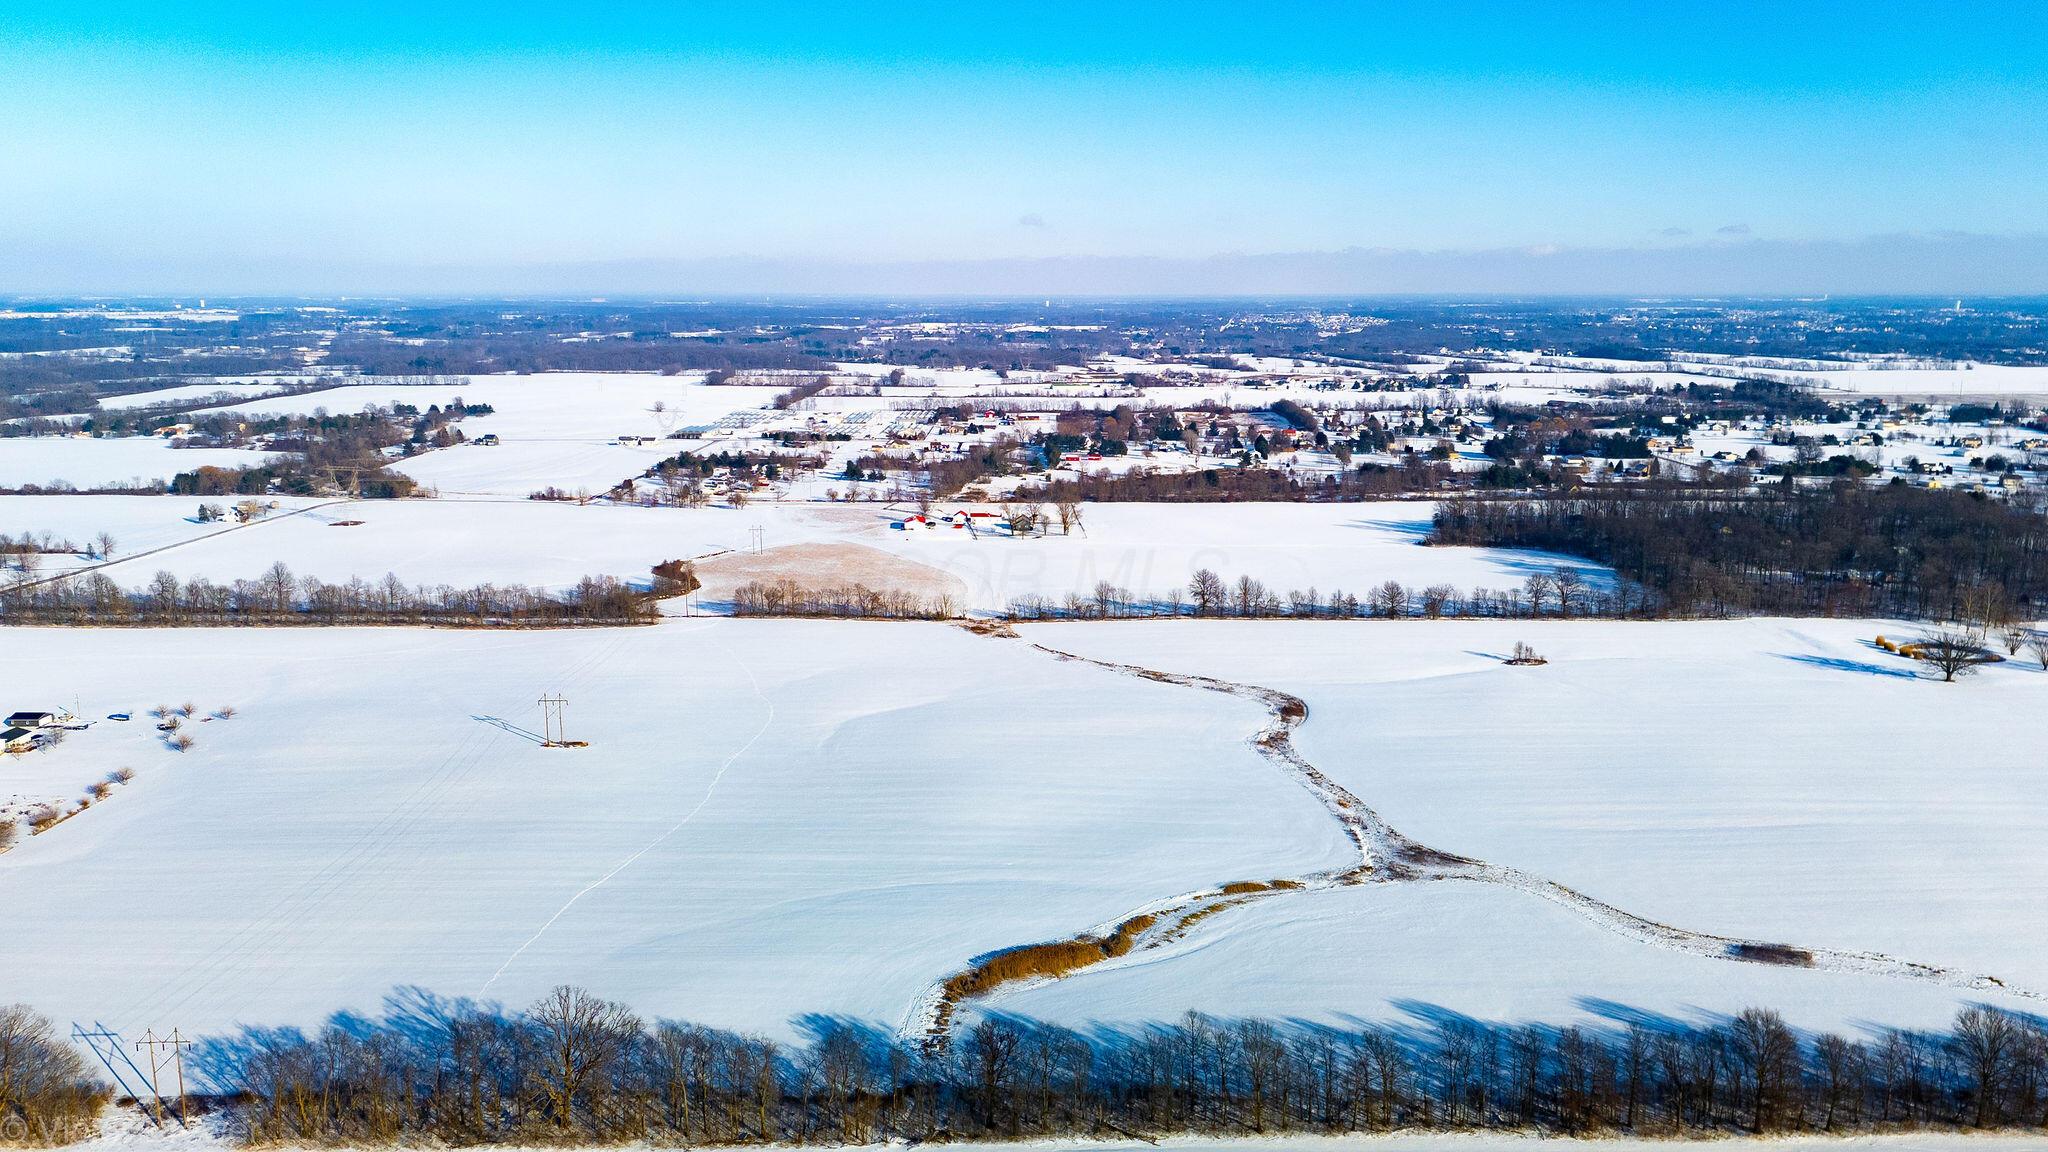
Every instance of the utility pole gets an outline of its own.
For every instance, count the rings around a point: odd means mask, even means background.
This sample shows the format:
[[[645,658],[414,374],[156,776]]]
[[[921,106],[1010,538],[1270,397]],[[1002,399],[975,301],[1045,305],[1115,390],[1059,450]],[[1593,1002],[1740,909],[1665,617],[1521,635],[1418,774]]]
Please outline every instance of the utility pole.
[[[559,746],[567,742],[563,711],[566,700],[559,695],[545,695],[538,701],[543,711],[544,733],[544,746]]]
[[[757,523],[750,527],[751,551],[755,553],[762,553],[765,533],[765,527]]]
[[[175,1028],[169,1037],[159,1038],[154,1035],[153,1029],[146,1031],[145,1036],[135,1044],[137,1050],[147,1049],[150,1063],[150,1087],[157,1112],[157,1123],[161,1128],[164,1102],[159,1083],[159,1074],[164,1067],[170,1066],[175,1068],[178,1101],[177,1114],[181,1128],[186,1126],[186,1107],[182,1068],[182,1051],[192,1043],[183,1039],[179,1030]]]

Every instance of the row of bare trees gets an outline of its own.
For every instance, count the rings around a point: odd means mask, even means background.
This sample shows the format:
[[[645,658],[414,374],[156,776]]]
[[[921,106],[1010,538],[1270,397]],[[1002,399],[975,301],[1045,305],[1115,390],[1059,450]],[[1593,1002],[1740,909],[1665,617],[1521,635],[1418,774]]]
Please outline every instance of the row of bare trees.
[[[1643,617],[1656,615],[1655,601],[1633,586],[1596,587],[1579,568],[1560,566],[1529,574],[1518,589],[1462,589],[1443,583],[1414,588],[1389,579],[1361,595],[1335,590],[1325,595],[1314,588],[1279,591],[1246,574],[1230,581],[1209,568],[1196,570],[1185,588],[1175,588],[1159,598],[1142,597],[1110,581],[1099,581],[1088,594],[1074,593],[1060,600],[1034,596],[1013,599],[1006,613],[1013,619],[1095,619],[1164,616],[1351,619],[1360,618],[1426,618]]]
[[[560,594],[520,585],[412,586],[391,575],[376,583],[357,578],[337,584],[297,575],[281,561],[257,578],[218,583],[199,576],[183,582],[170,572],[160,572],[143,588],[126,589],[100,571],[40,581],[20,581],[0,589],[0,623],[167,626],[206,625],[335,625],[358,624],[552,625],[637,623],[652,620],[658,613],[653,597],[611,577],[587,577]]]
[[[1612,1027],[1501,1026],[1445,1014],[1422,1026],[1353,1029],[1188,1015],[1177,1022],[1075,1031],[1014,1018],[986,1017],[946,1044],[906,1043],[884,1028],[834,1017],[805,1017],[799,1046],[671,1021],[645,1022],[624,1006],[563,986],[516,1016],[459,1004],[406,1012],[399,1023],[338,1025],[318,1034],[261,1030],[201,1046],[198,1062],[216,1088],[240,1098],[252,1142],[831,1143],[1175,1134],[1338,1133],[1424,1127],[1675,1136],[1739,1132],[1846,1132],[1898,1127],[2040,1128],[2048,1115],[2048,1032],[2039,1021],[1979,1006],[1963,1010],[1947,1033],[1886,1031],[1867,1041],[1797,1034],[1775,1011],[1752,1009],[1707,1027],[1643,1017]]]
[[[730,611],[739,616],[786,616],[897,619],[946,619],[956,616],[960,610],[949,595],[926,595],[899,589],[874,589],[860,583],[822,587],[806,585],[786,579],[749,582],[733,590],[729,604]]]

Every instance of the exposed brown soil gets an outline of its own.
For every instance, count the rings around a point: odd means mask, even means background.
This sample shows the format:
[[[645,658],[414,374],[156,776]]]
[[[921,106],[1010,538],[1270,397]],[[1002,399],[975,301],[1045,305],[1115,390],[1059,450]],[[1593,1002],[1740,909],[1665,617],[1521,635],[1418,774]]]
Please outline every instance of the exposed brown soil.
[[[790,580],[809,590],[859,585],[879,591],[906,593],[925,598],[949,597],[957,606],[966,604],[969,593],[965,583],[943,571],[866,545],[842,542],[809,542],[769,548],[759,552],[732,552],[695,562],[695,571],[703,586],[696,595],[704,602],[728,601],[736,589],[748,583]]]

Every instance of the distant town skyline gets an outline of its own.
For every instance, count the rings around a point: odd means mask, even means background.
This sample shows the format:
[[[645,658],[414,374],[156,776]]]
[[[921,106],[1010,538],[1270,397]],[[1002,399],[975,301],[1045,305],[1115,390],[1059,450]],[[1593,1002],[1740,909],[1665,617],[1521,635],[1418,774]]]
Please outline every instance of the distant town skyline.
[[[47,4],[10,13],[0,32],[0,97],[11,113],[0,147],[0,292],[675,291],[1250,293],[1300,292],[2023,292],[2048,290],[2048,67],[2041,56],[2048,15],[2019,4],[1610,4],[746,5],[339,4],[309,9],[205,1],[185,5]]]

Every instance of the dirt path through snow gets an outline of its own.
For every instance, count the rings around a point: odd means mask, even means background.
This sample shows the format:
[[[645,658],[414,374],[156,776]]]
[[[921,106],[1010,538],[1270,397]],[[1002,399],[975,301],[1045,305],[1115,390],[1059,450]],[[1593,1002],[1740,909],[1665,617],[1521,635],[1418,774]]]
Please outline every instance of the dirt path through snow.
[[[1178,895],[1120,915],[1077,936],[1075,940],[1099,940],[1136,915],[1152,916],[1155,923],[1138,937],[1126,955],[1166,948],[1185,938],[1204,919],[1237,905],[1344,885],[1458,880],[1506,887],[1559,904],[1604,929],[1637,942],[1720,960],[1917,979],[1953,987],[2048,1000],[2048,994],[2011,985],[1994,976],[1969,973],[1871,952],[1857,952],[1723,936],[1688,930],[1635,915],[1550,879],[1515,868],[1442,851],[1402,835],[1369,806],[1306,759],[1292,744],[1292,732],[1308,719],[1308,707],[1300,697],[1272,688],[1095,659],[1033,643],[1031,647],[1058,660],[1087,664],[1119,674],[1259,701],[1272,716],[1248,741],[1260,755],[1314,795],[1343,827],[1359,855],[1356,865],[1252,885],[1238,884]],[[961,1004],[1039,981],[1017,981],[978,997],[955,996],[943,982],[921,996],[907,1018],[902,1032],[935,1047],[946,1044]],[[973,628],[979,634],[1015,639],[1015,631],[1003,626]]]

